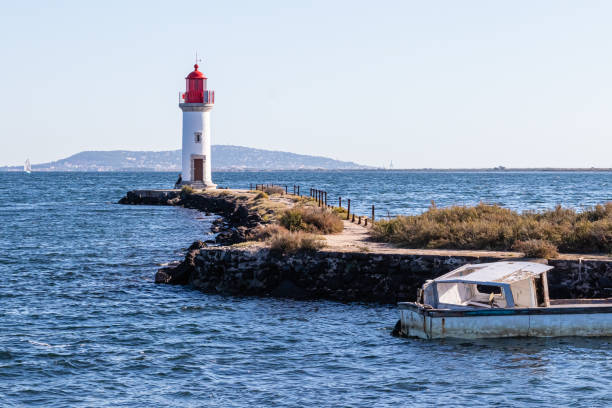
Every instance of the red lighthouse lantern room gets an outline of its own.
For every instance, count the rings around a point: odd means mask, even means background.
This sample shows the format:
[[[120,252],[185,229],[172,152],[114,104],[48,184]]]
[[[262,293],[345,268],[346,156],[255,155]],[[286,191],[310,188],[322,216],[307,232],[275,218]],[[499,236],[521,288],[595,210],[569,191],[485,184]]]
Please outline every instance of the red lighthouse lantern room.
[[[203,73],[198,70],[199,66],[195,63],[194,67],[194,71],[188,74],[186,78],[186,92],[182,95],[185,103],[195,103],[214,104],[214,91],[207,91],[206,84],[207,78]]]

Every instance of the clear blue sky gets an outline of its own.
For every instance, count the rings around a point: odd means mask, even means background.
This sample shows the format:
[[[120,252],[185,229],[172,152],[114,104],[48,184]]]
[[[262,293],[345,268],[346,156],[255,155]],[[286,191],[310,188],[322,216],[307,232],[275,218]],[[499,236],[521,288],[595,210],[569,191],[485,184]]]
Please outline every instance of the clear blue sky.
[[[612,167],[612,1],[587,1],[335,1],[281,1],[105,1],[3,2],[0,8],[0,90],[0,164],[22,164],[27,156],[35,163],[58,159],[82,150],[163,150],[180,148],[181,113],[177,105],[186,74],[191,70],[196,49],[204,58],[203,69],[216,93],[216,106],[212,113],[213,144],[231,144],[325,156],[379,166],[390,162],[402,168],[511,166]]]

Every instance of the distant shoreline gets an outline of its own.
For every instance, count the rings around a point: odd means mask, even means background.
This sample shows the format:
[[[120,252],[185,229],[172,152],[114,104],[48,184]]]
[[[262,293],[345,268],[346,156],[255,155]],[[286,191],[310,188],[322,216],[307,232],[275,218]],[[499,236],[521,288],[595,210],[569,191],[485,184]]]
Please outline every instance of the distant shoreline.
[[[386,168],[383,162],[381,166],[371,166],[320,156],[316,156],[230,145],[212,145],[212,171],[221,172],[304,171],[393,171],[416,172],[608,172],[612,171],[612,163],[607,167],[559,167],[545,166],[523,167],[506,167],[500,164],[489,167],[459,168],[435,168],[431,167],[409,168]],[[32,164],[33,171],[68,172],[173,172],[178,174],[181,170],[181,149],[164,151],[136,151],[122,150],[100,151],[82,151],[61,160]],[[23,171],[23,164],[0,166],[0,171]]]
[[[402,169],[388,169],[378,168],[356,169],[344,169],[340,168],[336,169],[309,168],[301,169],[262,169],[250,168],[246,169],[226,168],[212,169],[213,172],[232,172],[236,173],[245,172],[338,172],[377,172],[381,171],[392,172],[419,172],[423,173],[458,172],[471,172],[502,173],[525,172],[612,172],[612,168],[507,168],[503,169],[493,168],[428,168]],[[180,172],[180,169],[166,169],[162,170],[146,168],[108,169],[109,170],[71,170],[49,169],[38,169],[34,165],[32,172],[42,172],[49,173],[53,172],[64,173],[113,173],[142,172],[173,173]],[[23,166],[11,166],[9,167],[0,167],[0,172],[23,172]]]

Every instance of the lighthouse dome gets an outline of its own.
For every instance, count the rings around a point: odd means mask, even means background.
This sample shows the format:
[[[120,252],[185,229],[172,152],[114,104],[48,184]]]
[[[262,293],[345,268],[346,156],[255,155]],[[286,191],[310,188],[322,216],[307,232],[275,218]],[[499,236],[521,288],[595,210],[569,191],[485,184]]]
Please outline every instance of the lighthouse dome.
[[[207,79],[205,75],[197,69],[199,68],[198,64],[195,64],[194,67],[194,71],[188,74],[189,75],[185,78],[188,79]]]

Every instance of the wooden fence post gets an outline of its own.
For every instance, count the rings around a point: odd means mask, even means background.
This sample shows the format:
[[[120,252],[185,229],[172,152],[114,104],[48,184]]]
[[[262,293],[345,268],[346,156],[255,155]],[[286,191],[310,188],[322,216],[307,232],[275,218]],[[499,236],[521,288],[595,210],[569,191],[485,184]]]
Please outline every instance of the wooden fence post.
[[[326,206],[327,208],[327,193],[325,190],[324,195],[325,208]]]
[[[298,184],[297,189],[297,195],[300,196],[300,187]]]
[[[339,197],[339,208],[342,208],[342,199],[343,198]]]
[[[345,219],[349,220],[350,212],[350,199],[347,199],[347,218]]]
[[[372,224],[373,224],[375,220],[375,207],[376,206],[372,205],[372,218],[371,216]]]
[[[285,185],[285,194],[288,194],[288,187],[289,186]]]

